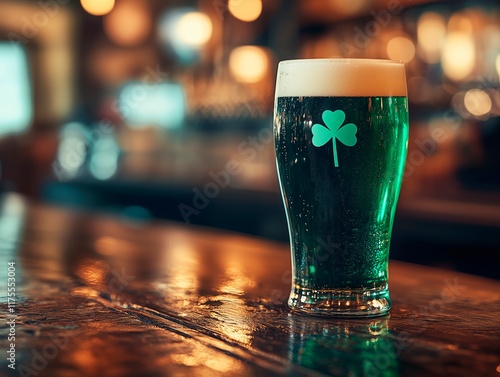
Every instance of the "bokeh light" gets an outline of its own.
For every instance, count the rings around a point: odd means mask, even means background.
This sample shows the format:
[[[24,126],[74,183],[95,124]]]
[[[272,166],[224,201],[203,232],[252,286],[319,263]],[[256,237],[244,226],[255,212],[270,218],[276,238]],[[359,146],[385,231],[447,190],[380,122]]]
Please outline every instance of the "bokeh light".
[[[255,83],[264,79],[269,68],[269,59],[267,53],[263,48],[255,46],[242,46],[234,49],[231,53],[229,59],[229,69],[234,78],[239,82],[250,83]]]
[[[183,8],[168,9],[160,18],[158,24],[158,36],[164,47],[166,52],[173,55],[177,63],[183,66],[188,66],[199,62],[202,55],[201,52],[203,47],[210,39],[212,35],[213,27],[211,19],[205,14],[197,11],[192,7],[181,7]]]
[[[212,23],[210,19],[206,14],[199,12],[190,12],[181,16],[176,23],[174,31],[175,37],[179,41],[189,46],[198,47],[208,42],[212,35]]]
[[[388,42],[387,47],[387,53],[389,58],[393,60],[400,60],[406,63],[410,61],[414,58],[415,52],[415,47],[413,43],[410,38],[399,36],[393,38]]]
[[[231,14],[236,18],[242,21],[249,22],[256,20],[260,16],[262,12],[262,0],[229,0],[228,5],[228,9]]]
[[[466,109],[473,115],[478,116],[482,116],[487,114],[491,111],[492,107],[492,102],[490,96],[484,90],[480,89],[470,89],[465,93],[464,100],[464,104]]]
[[[337,13],[345,15],[353,15],[361,12],[367,8],[370,4],[370,0],[330,0],[329,3],[331,9]]]
[[[168,129],[174,129],[182,126],[185,118],[186,106],[184,91],[180,84],[172,82],[161,82],[157,84],[146,84],[142,82],[129,82],[121,89],[118,99],[118,106],[128,126],[132,128],[141,128],[146,126],[155,125]]]
[[[78,122],[70,122],[63,126],[60,133],[60,142],[57,153],[57,165],[61,171],[57,172],[67,178],[71,178],[78,174],[80,170],[87,158],[89,136],[85,125]]]
[[[93,147],[89,165],[90,172],[96,179],[105,180],[112,178],[118,170],[118,162],[120,151],[119,146],[112,136],[107,136],[96,141]]]
[[[417,36],[419,51],[419,56],[425,61],[431,64],[437,63],[440,57],[440,53],[446,33],[446,27],[444,18],[440,14],[433,12],[426,12],[418,19],[417,26]]]
[[[496,56],[495,65],[496,71],[498,75],[499,79],[500,82],[500,53]]]
[[[444,72],[450,79],[458,81],[467,77],[472,71],[474,69],[476,56],[475,45],[473,38],[469,34],[461,32],[451,32],[446,37],[442,52],[442,64]]]
[[[0,91],[0,136],[13,132],[21,132],[27,129],[32,122],[33,114],[32,92],[31,87],[28,57],[23,47],[19,44],[12,42],[2,42],[0,45]]]
[[[467,14],[459,13],[454,13],[450,18],[448,22],[448,32],[462,32],[468,34],[472,34],[473,30],[473,26],[471,20]]]
[[[451,104],[455,112],[463,118],[468,118],[470,114],[465,108],[464,104],[465,92],[466,91],[458,91],[452,96],[451,100]]]
[[[101,16],[111,12],[115,4],[115,0],[81,0],[81,4],[85,11],[86,11],[90,14],[97,16]]]
[[[116,44],[124,46],[132,46],[142,43],[149,35],[151,28],[151,17],[146,2],[133,0],[121,0],[116,5],[112,11],[106,15],[103,21],[104,30],[108,38]]]

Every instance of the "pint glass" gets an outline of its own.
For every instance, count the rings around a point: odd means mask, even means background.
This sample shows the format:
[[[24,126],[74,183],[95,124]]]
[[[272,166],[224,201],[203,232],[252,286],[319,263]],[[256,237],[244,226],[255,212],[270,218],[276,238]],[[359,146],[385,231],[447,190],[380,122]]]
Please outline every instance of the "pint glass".
[[[388,262],[390,241],[396,205],[400,190],[405,162],[408,137],[408,107],[404,64],[394,61],[363,59],[312,59],[283,61],[278,65],[274,115],[274,137],[279,181],[288,222],[292,261],[292,287],[288,303],[294,311],[331,316],[374,316],[389,313],[391,302],[388,287]]]

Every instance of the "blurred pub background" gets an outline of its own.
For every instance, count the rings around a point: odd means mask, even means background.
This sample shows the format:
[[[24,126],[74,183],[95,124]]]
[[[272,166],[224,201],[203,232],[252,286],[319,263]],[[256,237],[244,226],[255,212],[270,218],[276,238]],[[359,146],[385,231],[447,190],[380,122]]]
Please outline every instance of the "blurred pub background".
[[[393,238],[392,258],[448,268],[500,279],[500,3],[495,0],[196,0],[0,0],[0,192],[16,192],[41,202],[128,218],[143,223],[164,219],[230,230],[281,241],[288,241],[286,222],[278,187],[271,130],[275,73],[278,60],[297,58],[344,57],[397,59],[406,62],[411,118],[409,152]]]

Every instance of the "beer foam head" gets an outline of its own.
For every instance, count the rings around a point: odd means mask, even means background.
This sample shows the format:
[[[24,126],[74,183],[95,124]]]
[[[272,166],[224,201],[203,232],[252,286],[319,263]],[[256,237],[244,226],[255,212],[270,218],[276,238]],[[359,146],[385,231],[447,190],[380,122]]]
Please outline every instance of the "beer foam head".
[[[407,94],[404,64],[396,61],[371,59],[299,59],[279,62],[276,86],[276,97],[296,97],[301,96],[312,97],[335,96],[367,97],[380,96],[406,96]]]

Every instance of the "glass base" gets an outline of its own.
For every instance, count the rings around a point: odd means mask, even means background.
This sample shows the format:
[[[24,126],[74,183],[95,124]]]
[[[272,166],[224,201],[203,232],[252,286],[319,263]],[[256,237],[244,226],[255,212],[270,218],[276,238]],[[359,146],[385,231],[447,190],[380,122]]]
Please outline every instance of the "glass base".
[[[292,289],[288,302],[289,307],[295,312],[307,314],[336,317],[367,317],[382,316],[388,314],[391,307],[391,302],[387,283],[381,286],[362,289],[353,289],[349,290],[345,289],[316,290],[294,286]]]

